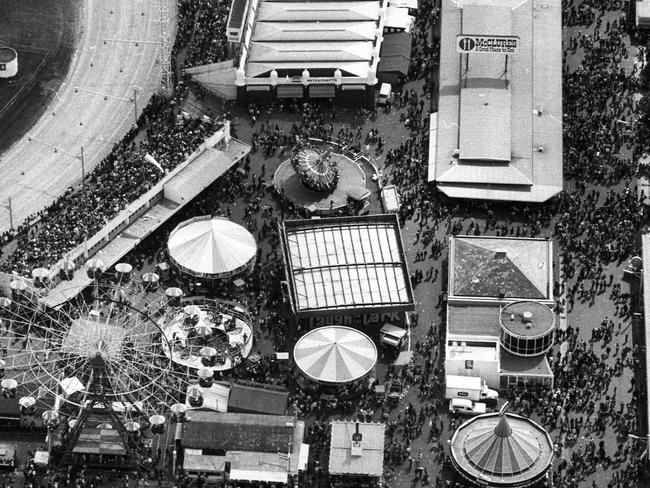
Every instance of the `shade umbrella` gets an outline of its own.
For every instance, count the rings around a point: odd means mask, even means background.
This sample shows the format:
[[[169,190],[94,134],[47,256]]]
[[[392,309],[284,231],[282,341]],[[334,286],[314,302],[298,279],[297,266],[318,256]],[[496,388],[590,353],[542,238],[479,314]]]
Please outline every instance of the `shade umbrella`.
[[[186,305],[183,309],[183,311],[186,315],[191,316],[199,316],[201,311],[200,309],[201,308],[196,305]]]
[[[13,280],[10,282],[10,286],[11,290],[16,291],[25,291],[27,288],[27,284],[25,281],[21,280]]]
[[[35,409],[36,399],[30,396],[25,396],[20,398],[18,402],[22,413],[26,415],[30,415],[34,413]]]
[[[139,432],[141,428],[141,426],[138,422],[134,421],[129,421],[124,424],[125,428],[128,432],[135,433]]]
[[[0,308],[9,309],[10,309],[12,304],[12,300],[10,298],[4,297],[0,297]]]
[[[3,395],[7,398],[15,398],[16,390],[18,386],[18,382],[12,378],[8,378],[10,379],[5,379],[0,382],[0,387]]]
[[[366,376],[373,368],[377,360],[377,350],[373,341],[366,335],[355,329],[339,326],[330,326],[312,330],[299,339],[294,348],[294,357],[296,364],[303,374],[314,381],[321,383],[334,384],[343,384],[352,382]]]
[[[214,379],[214,371],[210,368],[202,367],[197,369],[197,375],[199,379],[199,385],[204,388],[208,388],[212,386]]]
[[[182,297],[183,293],[181,289],[177,287],[170,287],[166,289],[165,293],[167,297],[172,298],[177,298]]]
[[[189,405],[194,408],[198,408],[202,406],[204,401],[202,389],[195,385],[189,388],[187,393],[187,397]]]
[[[60,421],[60,417],[58,412],[54,410],[48,410],[42,413],[42,419],[43,423],[47,428],[51,430],[55,429],[59,425]]]
[[[187,408],[184,404],[178,403],[171,405],[170,409],[172,412],[173,416],[173,420],[176,422],[183,422],[185,418],[185,414],[187,410]]]
[[[89,260],[88,260],[85,266],[89,269],[103,270],[105,268],[105,264],[101,259],[97,258],[93,258]]]
[[[115,268],[116,272],[120,274],[127,275],[131,273],[133,268],[131,264],[123,262],[115,264]]]
[[[165,417],[161,415],[153,415],[149,417],[149,421],[151,428],[152,433],[160,435],[164,432],[165,422]]]
[[[252,234],[245,228],[225,218],[204,216],[182,223],[172,232],[168,241],[168,247],[171,261],[184,272],[194,277],[225,278],[245,270],[255,258],[257,253],[257,244]]]
[[[152,272],[147,272],[142,275],[142,278],[143,282],[148,283],[155,283],[159,282],[160,278],[161,277],[157,274]]]
[[[48,269],[43,267],[39,267],[32,270],[32,277],[35,279],[45,279],[49,277],[49,271]]]
[[[209,326],[205,324],[200,324],[196,326],[195,325],[194,331],[195,329],[196,334],[204,338],[206,338],[212,335],[212,328]]]

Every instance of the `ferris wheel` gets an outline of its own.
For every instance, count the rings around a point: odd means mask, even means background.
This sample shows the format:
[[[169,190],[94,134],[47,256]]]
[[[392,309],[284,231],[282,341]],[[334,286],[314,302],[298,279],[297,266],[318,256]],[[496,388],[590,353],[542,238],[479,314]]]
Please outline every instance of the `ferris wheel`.
[[[198,381],[196,375],[180,368],[170,360],[170,345],[156,322],[156,317],[166,305],[165,296],[142,293],[141,285],[116,272],[112,280],[98,278],[84,293],[54,309],[44,307],[36,296],[23,289],[11,298],[0,298],[0,376],[3,396],[19,398],[21,409],[34,413],[39,405],[47,412],[56,412],[72,418],[87,404],[100,383],[103,396],[116,412],[121,412],[126,419],[150,418],[184,403],[187,389]]]

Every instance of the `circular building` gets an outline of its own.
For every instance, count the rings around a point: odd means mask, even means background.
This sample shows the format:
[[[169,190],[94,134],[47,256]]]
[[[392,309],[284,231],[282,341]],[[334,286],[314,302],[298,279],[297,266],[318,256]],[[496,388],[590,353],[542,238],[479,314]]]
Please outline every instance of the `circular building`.
[[[299,339],[294,348],[294,359],[298,368],[308,378],[317,383],[335,385],[351,383],[364,377],[373,369],[377,360],[377,349],[374,343],[368,336],[353,328],[340,326],[329,326],[315,329],[309,332]]]
[[[350,157],[349,151],[344,154],[341,147],[323,143],[319,146],[301,146],[292,152],[292,157],[280,164],[274,175],[274,186],[281,195],[291,201],[300,209],[312,215],[327,216],[346,211],[351,206],[357,209],[365,208],[372,192],[367,188],[366,175],[363,168]]]
[[[494,487],[522,487],[529,486],[543,479],[551,466],[553,455],[553,444],[549,435],[540,425],[530,419],[517,415],[505,413],[505,405],[499,413],[487,414],[475,417],[461,425],[451,439],[451,457],[454,467],[461,475],[472,483]]]
[[[515,355],[529,357],[544,354],[552,347],[555,324],[555,314],[550,308],[543,304],[533,301],[517,301],[504,306],[500,311],[501,344],[508,351]]]
[[[165,351],[165,355],[175,363],[185,368],[198,369],[208,367],[215,371],[226,371],[232,369],[251,353],[253,345],[253,321],[248,311],[237,303],[223,300],[192,297],[180,301],[177,307],[169,307],[164,315],[159,319],[158,324],[169,346]]]
[[[300,178],[303,185],[308,189],[316,192],[331,193],[336,188],[339,177],[338,167],[336,161],[331,155],[331,150],[321,150],[313,148],[304,148],[293,152],[291,160],[291,164]]]
[[[169,257],[172,262],[181,272],[194,277],[212,279],[222,279],[237,275],[250,269],[254,264],[257,251],[257,243],[252,234],[245,228],[225,218],[220,217],[200,216],[181,223],[171,233],[168,242]]]
[[[18,69],[18,57],[17,52],[13,49],[9,47],[0,47],[0,78],[11,78],[17,75]]]

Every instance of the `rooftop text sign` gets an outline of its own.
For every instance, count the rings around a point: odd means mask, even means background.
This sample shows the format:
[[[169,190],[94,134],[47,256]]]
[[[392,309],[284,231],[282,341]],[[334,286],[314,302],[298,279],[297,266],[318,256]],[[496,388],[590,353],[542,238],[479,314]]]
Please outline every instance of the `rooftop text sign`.
[[[458,53],[464,54],[473,53],[517,54],[519,47],[519,38],[516,36],[496,36],[459,34],[457,38],[456,48]]]

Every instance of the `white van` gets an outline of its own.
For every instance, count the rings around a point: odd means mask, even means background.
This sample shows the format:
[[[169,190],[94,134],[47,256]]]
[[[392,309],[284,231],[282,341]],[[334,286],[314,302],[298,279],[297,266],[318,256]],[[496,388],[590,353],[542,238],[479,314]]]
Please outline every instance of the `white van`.
[[[380,87],[379,97],[377,103],[379,105],[386,105],[387,103],[391,97],[392,91],[392,85],[388,83],[382,83]]]
[[[462,415],[479,415],[483,414],[487,412],[487,408],[486,404],[478,402],[473,402],[470,400],[458,398],[454,398],[450,400],[449,406],[449,410],[451,414],[456,412]]]

